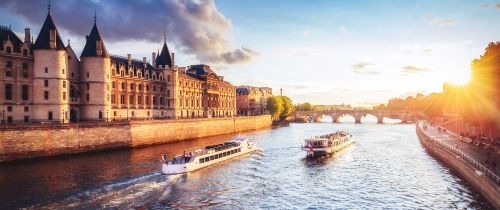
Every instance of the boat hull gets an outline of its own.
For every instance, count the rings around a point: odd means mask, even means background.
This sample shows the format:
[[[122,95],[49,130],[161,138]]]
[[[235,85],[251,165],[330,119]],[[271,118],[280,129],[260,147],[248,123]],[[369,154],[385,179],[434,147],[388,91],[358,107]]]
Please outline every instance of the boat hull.
[[[307,157],[317,157],[335,153],[354,143],[354,140],[351,138],[350,140],[344,143],[337,146],[331,147],[312,148],[305,146],[304,146],[301,148],[302,150],[307,152]]]
[[[253,146],[246,148],[240,152],[229,155],[207,162],[201,163],[199,159],[207,156],[201,156],[197,158],[193,161],[188,163],[182,164],[162,164],[162,174],[168,175],[181,174],[188,173],[217,163],[230,159],[249,153],[254,151],[257,149],[255,145],[251,145]],[[220,151],[222,152],[215,153],[214,152],[213,155],[218,154],[223,152],[225,151]],[[209,156],[212,155],[212,154],[207,155]]]

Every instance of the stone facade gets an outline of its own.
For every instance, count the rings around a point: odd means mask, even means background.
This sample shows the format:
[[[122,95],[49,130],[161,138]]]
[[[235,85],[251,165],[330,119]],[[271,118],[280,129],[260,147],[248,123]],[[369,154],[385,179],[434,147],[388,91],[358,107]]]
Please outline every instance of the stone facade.
[[[237,100],[236,98],[237,105],[238,115],[260,115],[268,113],[266,107],[267,105],[267,99],[272,96],[272,89],[268,87],[261,87],[241,86],[236,87],[237,93]]]
[[[268,114],[263,116],[202,119],[153,120],[143,121],[119,121],[111,123],[102,122],[98,123],[93,122],[89,123],[43,125],[35,124],[22,127],[22,129],[8,128],[4,128],[0,130],[0,162],[27,158],[52,156],[57,155],[102,150],[114,148],[127,148],[172,142],[205,137],[267,128],[271,126],[271,118]]]
[[[95,20],[90,33],[86,37],[86,42],[79,60],[68,40],[67,46],[63,42],[49,10],[49,12],[34,44],[31,39],[30,30],[26,29],[24,42],[8,27],[0,27],[0,87],[0,101],[1,123],[35,123],[57,122],[62,123],[84,121],[104,121],[136,119],[168,119],[214,117],[228,117],[236,115],[236,90],[232,85],[219,76],[207,65],[193,65],[185,67],[175,66],[174,54],[169,51],[165,39],[160,54],[152,53],[151,64],[144,58],[140,60],[135,59],[129,54],[125,57],[110,55],[106,49],[104,40],[99,31]]]

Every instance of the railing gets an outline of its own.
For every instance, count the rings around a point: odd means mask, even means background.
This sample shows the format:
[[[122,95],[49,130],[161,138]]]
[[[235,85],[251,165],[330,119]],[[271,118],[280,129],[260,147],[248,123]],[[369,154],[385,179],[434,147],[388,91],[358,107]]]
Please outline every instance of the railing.
[[[417,134],[419,137],[422,135],[426,137],[425,139],[431,141],[432,141],[444,147],[455,154],[459,156],[468,163],[470,164],[476,169],[480,171],[488,177],[498,185],[500,186],[500,177],[496,174],[483,165],[478,162],[466,154],[452,146],[442,141],[439,141],[429,137],[420,129],[419,124],[417,124]]]

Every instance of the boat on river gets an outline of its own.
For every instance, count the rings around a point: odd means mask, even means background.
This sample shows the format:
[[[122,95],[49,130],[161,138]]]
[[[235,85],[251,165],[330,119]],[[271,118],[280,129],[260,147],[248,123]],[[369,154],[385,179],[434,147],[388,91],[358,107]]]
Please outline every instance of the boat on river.
[[[337,131],[337,132],[305,139],[305,145],[302,145],[301,148],[302,150],[307,152],[307,157],[314,157],[321,156],[334,153],[352,144],[354,141],[352,134],[344,131]]]
[[[203,148],[195,148],[188,151],[184,151],[184,155],[178,155],[171,159],[169,159],[167,155],[163,155],[162,158],[164,162],[162,165],[162,173],[167,175],[187,173],[217,163],[242,155],[256,150],[257,146],[246,137],[239,136],[234,139],[220,144],[210,145]]]

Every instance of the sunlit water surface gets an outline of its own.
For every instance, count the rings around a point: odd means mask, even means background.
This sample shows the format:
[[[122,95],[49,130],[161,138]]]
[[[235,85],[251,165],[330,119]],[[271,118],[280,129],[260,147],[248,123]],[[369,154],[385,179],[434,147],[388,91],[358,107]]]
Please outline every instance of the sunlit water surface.
[[[81,155],[0,165],[0,209],[25,207],[32,208],[153,208],[198,208],[228,209],[241,208],[245,209],[268,208],[279,209],[308,208],[329,209],[334,208],[363,209],[385,208],[408,209],[461,209],[465,208],[480,209],[493,209],[491,205],[465,182],[448,168],[428,155],[417,139],[414,125],[365,123],[357,125],[350,123],[335,124],[326,122],[310,124],[294,124],[279,128],[246,133],[259,147],[260,151],[231,160],[185,175],[168,176],[160,174],[160,155],[166,152],[173,154],[181,153],[184,149],[224,141],[235,137],[229,135],[143,148]],[[337,130],[345,130],[353,133],[356,143],[335,155],[315,160],[304,160],[305,153],[298,148],[306,137],[328,133]]]

